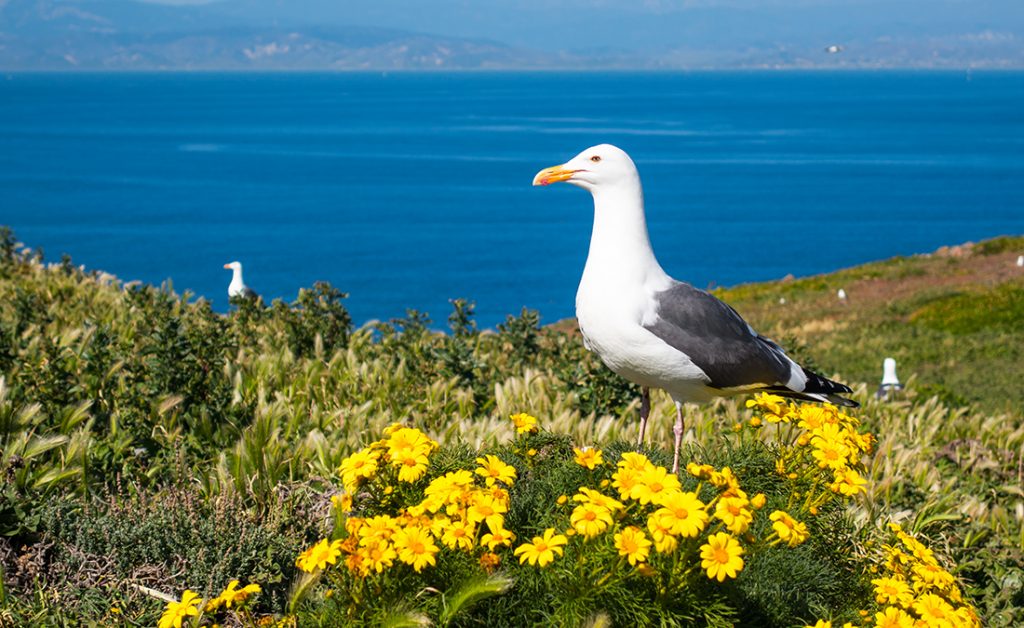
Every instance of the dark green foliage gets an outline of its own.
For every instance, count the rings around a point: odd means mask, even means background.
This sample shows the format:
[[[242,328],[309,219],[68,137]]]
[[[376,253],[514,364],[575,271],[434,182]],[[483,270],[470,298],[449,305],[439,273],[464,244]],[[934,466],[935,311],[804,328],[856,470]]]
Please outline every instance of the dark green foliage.
[[[316,354],[329,356],[338,350],[346,348],[351,330],[351,318],[341,301],[349,295],[333,287],[328,282],[316,282],[312,289],[300,289],[297,300],[289,306],[279,300],[275,301],[272,308],[274,315],[282,320],[287,338],[288,346],[295,355],[301,357],[310,357]]]
[[[35,560],[34,564],[17,563],[7,577],[20,585],[34,584],[60,593],[60,613],[66,617],[103,615],[112,599],[122,598],[124,613],[153,626],[163,604],[142,594],[131,585],[141,585],[178,596],[186,587],[205,595],[218,593],[233,578],[243,583],[258,582],[263,588],[258,607],[265,609],[281,608],[295,572],[294,559],[299,549],[318,534],[308,501],[310,494],[299,489],[280,501],[277,509],[264,516],[257,516],[236,499],[225,495],[208,501],[190,491],[168,489],[146,495],[123,492],[97,497],[82,503],[58,500],[47,504],[40,514],[45,532],[27,551]]]

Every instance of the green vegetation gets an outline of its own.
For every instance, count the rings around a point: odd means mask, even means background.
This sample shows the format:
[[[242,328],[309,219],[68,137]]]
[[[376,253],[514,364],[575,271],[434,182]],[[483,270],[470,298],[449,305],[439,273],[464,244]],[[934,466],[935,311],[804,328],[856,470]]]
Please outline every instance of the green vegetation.
[[[536,415],[562,457],[550,463],[571,470],[568,444],[597,446],[617,456],[636,435],[637,391],[601,365],[565,325],[541,328],[536,313],[525,311],[491,332],[476,329],[470,303],[455,300],[446,333],[437,333],[424,313],[410,312],[402,319],[355,329],[343,305],[345,295],[324,283],[300,292],[293,304],[238,302],[227,316],[214,313],[206,302],[150,286],[124,285],[104,273],[80,271],[67,260],[47,265],[5,231],[0,236],[0,563],[0,625],[155,624],[166,604],[152,590],[180,598],[185,588],[214,597],[233,579],[263,587],[250,604],[253,614],[284,616],[303,576],[294,558],[337,526],[331,499],[342,491],[338,468],[344,458],[375,440],[394,422],[416,427],[440,443],[455,466],[509,446],[515,432],[507,417],[520,411]],[[738,287],[717,293],[804,361],[857,386],[861,423],[879,439],[874,455],[864,460],[867,492],[837,514],[858,544],[877,537],[886,520],[897,520],[946,559],[988,626],[1024,623],[1024,492],[1020,490],[1024,433],[1021,322],[1024,318],[1024,274],[1012,266],[1024,238],[1003,238],[963,251],[961,255],[894,259],[821,277]],[[846,612],[805,600],[801,612],[777,583],[781,577],[849,592],[851,604],[871,588],[865,573],[781,575],[782,561],[762,571],[777,577],[743,581],[765,600],[754,626],[815,619],[820,611]],[[758,455],[722,446],[751,414],[741,399],[721,401],[690,413],[691,454],[717,466],[758,463]],[[470,613],[528,598],[531,580],[519,574],[513,583],[479,585],[497,589],[484,605],[465,604],[466,614],[430,614],[463,625],[489,619]],[[895,357],[909,388],[893,402],[870,400],[885,356]],[[554,503],[537,499],[510,521],[524,538],[555,516]],[[656,396],[648,443],[668,446],[673,408],[667,397]],[[551,471],[548,485],[530,485],[546,497],[572,490],[573,475]],[[322,590],[293,609],[312,623],[325,609]],[[839,286],[851,296],[846,306],[834,299]],[[646,451],[656,463],[667,454],[657,447]],[[656,622],[648,607],[633,610]],[[625,620],[614,608],[594,608]]]

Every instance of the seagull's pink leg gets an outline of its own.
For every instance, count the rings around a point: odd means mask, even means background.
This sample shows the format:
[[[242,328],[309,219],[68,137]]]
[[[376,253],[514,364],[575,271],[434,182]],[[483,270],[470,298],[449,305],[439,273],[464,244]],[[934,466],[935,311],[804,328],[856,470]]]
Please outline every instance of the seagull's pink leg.
[[[640,417],[640,426],[638,442],[638,447],[642,446],[644,440],[650,409],[650,395],[648,387],[642,387]]]
[[[673,473],[678,473],[679,467],[679,461],[682,438],[684,431],[684,425],[682,409],[682,404],[676,401],[677,417],[673,430],[674,434],[674,446]]]

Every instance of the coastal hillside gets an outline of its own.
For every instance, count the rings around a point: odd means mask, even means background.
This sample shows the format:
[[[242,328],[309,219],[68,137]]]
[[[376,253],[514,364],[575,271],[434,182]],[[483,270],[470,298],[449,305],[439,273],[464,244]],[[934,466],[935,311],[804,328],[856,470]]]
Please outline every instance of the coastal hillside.
[[[471,302],[455,301],[442,334],[424,313],[354,328],[341,289],[322,283],[300,291],[292,302],[236,301],[227,315],[214,312],[206,301],[39,256],[5,229],[0,234],[0,611],[0,625],[454,625],[607,625],[674,624],[778,626],[860,623],[864,613],[940,625],[1014,626],[1024,621],[1023,397],[1020,386],[1024,308],[1024,237],[1004,237],[804,278],[723,288],[714,292],[807,365],[850,385],[862,406],[849,414],[762,397],[730,399],[687,411],[686,472],[666,480],[674,408],[666,395],[655,394],[647,442],[636,455],[638,392],[585,351],[571,321],[541,328],[537,312],[513,313],[493,331],[477,328]],[[874,398],[884,357],[894,357],[906,389],[888,399]]]

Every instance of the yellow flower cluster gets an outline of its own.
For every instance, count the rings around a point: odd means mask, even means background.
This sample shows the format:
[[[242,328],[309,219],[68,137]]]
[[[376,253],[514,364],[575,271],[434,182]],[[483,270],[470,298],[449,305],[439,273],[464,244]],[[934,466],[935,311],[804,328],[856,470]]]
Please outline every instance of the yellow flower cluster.
[[[954,577],[939,565],[932,551],[914,537],[904,532],[900,525],[891,522],[888,527],[897,540],[892,545],[882,545],[882,573],[871,581],[878,607],[872,618],[875,628],[978,628],[981,623],[974,608],[965,602]],[[826,620],[819,620],[812,628],[831,628],[832,624]],[[860,611],[867,621],[871,622],[871,611]]]
[[[394,424],[385,430],[386,437],[351,455],[342,462],[339,470],[344,486],[349,493],[354,493],[362,482],[373,479],[384,469],[396,470],[398,482],[413,483],[420,479],[427,471],[429,456],[439,445],[419,430],[405,427],[400,424]]]
[[[813,473],[817,470],[826,470],[832,473],[833,480],[827,487],[835,494],[851,497],[865,490],[866,480],[860,475],[862,455],[871,453],[874,441],[872,434],[858,432],[859,421],[830,404],[816,405],[806,404],[796,405],[779,396],[766,393],[760,393],[746,403],[747,407],[757,408],[769,424],[786,424],[797,427],[795,446],[785,449],[777,464],[777,472],[795,480],[800,472]]]
[[[882,576],[872,580],[877,603],[882,607],[876,616],[876,625],[890,627],[933,626],[947,628],[972,628],[981,625],[974,608],[965,602],[961,591],[953,575],[939,565],[932,551],[897,524],[890,522],[889,527],[898,542],[883,546],[884,558]]]
[[[717,470],[709,465],[690,463],[687,470],[695,477],[712,485],[719,493],[707,504],[699,498],[702,484],[694,491],[685,491],[678,477],[663,467],[654,464],[642,453],[626,452],[620,457],[609,478],[599,485],[614,492],[607,494],[596,488],[582,485],[573,497],[566,538],[577,537],[586,542],[611,533],[618,556],[644,573],[653,573],[649,562],[653,555],[673,555],[685,541],[708,578],[721,582],[737,576],[743,568],[745,551],[738,537],[746,533],[754,517],[754,512],[765,504],[765,495],[748,496],[740,487],[738,479],[729,467]],[[784,531],[778,533],[779,539],[794,547],[808,537],[806,526],[777,510]],[[576,449],[576,463],[592,470],[606,464],[600,451]],[[543,565],[555,558],[547,555]],[[558,503],[569,503],[564,495]],[[699,540],[706,533],[705,543]]]
[[[164,612],[158,622],[158,628],[182,628],[183,621],[189,617],[200,618],[200,608],[203,614],[216,613],[222,609],[237,609],[252,596],[261,592],[261,587],[257,584],[249,584],[239,589],[239,580],[231,580],[227,587],[217,596],[210,599],[204,604],[201,596],[197,593],[187,589],[183,592],[181,600],[169,602],[166,606]]]
[[[455,551],[478,552],[481,566],[490,572],[500,564],[498,552],[510,547],[516,536],[503,525],[509,504],[508,490],[517,478],[516,469],[492,454],[476,458],[477,467],[472,470],[459,469],[435,478],[403,504],[395,503],[391,512],[367,517],[349,516],[345,521],[345,538],[331,541],[324,539],[300,554],[296,564],[303,570],[313,572],[342,561],[349,573],[361,578],[382,573],[398,562],[409,565],[417,572],[436,564],[436,557],[443,546]],[[395,495],[401,483],[413,483],[424,477],[437,444],[419,430],[396,425],[387,429],[385,438],[351,455],[343,461],[339,471],[349,496],[371,482],[380,495]],[[342,496],[334,501],[336,507],[346,512],[352,508],[352,497]]]

